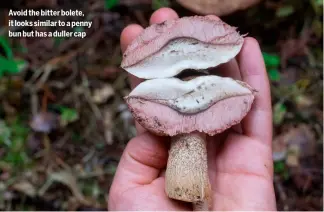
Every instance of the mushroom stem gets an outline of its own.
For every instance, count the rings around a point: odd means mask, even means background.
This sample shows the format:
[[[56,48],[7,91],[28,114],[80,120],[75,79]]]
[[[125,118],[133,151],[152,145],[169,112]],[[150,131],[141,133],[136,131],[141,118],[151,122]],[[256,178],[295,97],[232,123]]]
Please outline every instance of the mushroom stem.
[[[209,209],[209,203],[206,199],[205,201],[201,201],[192,203],[193,207],[193,211],[208,211]]]
[[[198,133],[191,133],[189,134],[181,134],[171,138],[171,144],[165,177],[166,179],[166,193],[170,198],[187,202],[192,202],[194,210],[209,210],[211,190],[208,174],[206,135]]]

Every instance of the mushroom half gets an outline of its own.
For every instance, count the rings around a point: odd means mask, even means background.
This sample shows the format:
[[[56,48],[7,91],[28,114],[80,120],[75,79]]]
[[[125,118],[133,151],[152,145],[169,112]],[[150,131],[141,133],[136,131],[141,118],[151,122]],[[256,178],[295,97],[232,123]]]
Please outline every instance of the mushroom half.
[[[143,31],[128,48],[123,56],[122,67],[131,74],[143,79],[148,79],[137,86],[125,99],[136,121],[149,131],[157,135],[171,137],[171,144],[166,172],[166,183],[165,190],[168,197],[175,199],[193,203],[195,210],[208,210],[211,203],[211,188],[208,177],[206,136],[220,133],[241,121],[248,114],[254,100],[255,90],[246,83],[229,78],[214,75],[192,76],[187,80],[177,78],[180,73],[188,69],[195,70],[205,70],[227,62],[238,54],[243,44],[244,39],[234,28],[221,21],[209,17],[193,16],[152,25]]]
[[[217,76],[210,75],[208,76],[200,76],[185,82],[176,78],[147,80],[137,86],[125,99],[132,113],[137,121],[144,127],[154,133],[160,135],[174,136],[180,134],[195,132],[196,131],[206,133],[211,136],[221,132],[230,127],[240,122],[250,109],[254,98],[254,89],[245,83],[231,79]]]
[[[133,75],[143,79],[149,79],[173,77],[187,69],[202,70],[217,66],[230,60],[239,52],[243,44],[244,39],[236,30],[236,28],[228,25],[220,20],[215,20],[206,16],[195,16],[193,17],[186,17],[175,20],[169,20],[159,24],[154,24],[145,29],[129,46],[124,53],[121,67]]]

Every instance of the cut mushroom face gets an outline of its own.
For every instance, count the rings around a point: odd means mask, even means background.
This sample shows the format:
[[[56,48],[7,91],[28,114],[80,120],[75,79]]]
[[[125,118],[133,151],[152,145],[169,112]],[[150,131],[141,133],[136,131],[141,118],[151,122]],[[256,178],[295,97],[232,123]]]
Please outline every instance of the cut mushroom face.
[[[181,113],[186,114],[192,114],[200,112],[220,101],[228,98],[252,94],[253,89],[248,85],[246,83],[234,80],[230,78],[215,76],[201,76],[187,81],[183,81],[177,78],[148,80],[142,83],[129,94],[128,98],[136,98],[162,104],[168,106]]]
[[[254,99],[254,90],[245,83],[228,78],[213,76],[201,76],[188,81],[184,81],[175,78],[169,79],[159,79],[147,80],[139,85],[125,98],[136,120],[147,129],[157,134],[172,136],[182,133],[190,133],[196,131],[203,132],[212,135],[219,133],[239,122],[246,115],[250,108]]]
[[[230,60],[240,51],[243,43],[243,38],[236,30],[236,28],[230,26],[220,20],[216,20],[206,17],[188,17],[176,20],[171,20],[158,24],[152,25],[143,31],[143,33],[129,46],[125,52],[121,66],[130,73],[140,78],[147,79],[172,77],[187,69],[192,69],[199,70],[217,66]]]

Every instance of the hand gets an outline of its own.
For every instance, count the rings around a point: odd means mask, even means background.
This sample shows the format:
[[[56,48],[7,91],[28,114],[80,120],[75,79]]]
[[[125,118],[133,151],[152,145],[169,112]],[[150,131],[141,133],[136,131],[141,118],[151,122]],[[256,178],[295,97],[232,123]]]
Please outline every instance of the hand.
[[[213,194],[213,203],[212,210],[276,210],[276,205],[273,184],[273,168],[271,143],[272,139],[272,115],[269,84],[259,45],[255,39],[246,37],[241,51],[237,57],[229,62],[219,67],[221,75],[230,77],[247,82],[251,86],[258,90],[251,110],[241,123],[221,134],[208,138],[208,171]],[[190,204],[170,199],[165,194],[165,184],[164,171],[166,167],[168,155],[168,142],[165,138],[152,135],[137,125],[139,135],[129,142],[122,156],[110,190],[108,205],[109,210],[192,210]],[[143,29],[140,25],[130,25],[123,30],[121,37],[121,47],[124,51],[130,43]],[[169,19],[177,19],[178,15],[172,9],[164,8],[155,12],[150,19],[150,24],[162,22]],[[141,81],[130,75],[132,89]]]

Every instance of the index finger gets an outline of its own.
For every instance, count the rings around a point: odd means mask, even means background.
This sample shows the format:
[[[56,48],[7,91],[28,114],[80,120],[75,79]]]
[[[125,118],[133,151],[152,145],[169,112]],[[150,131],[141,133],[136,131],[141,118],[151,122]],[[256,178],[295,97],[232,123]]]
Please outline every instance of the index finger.
[[[260,48],[258,41],[250,37],[245,38],[243,46],[241,51],[237,57],[242,78],[243,81],[247,83],[259,92],[256,93],[255,99],[250,112],[248,114],[242,121],[242,127],[245,134],[250,137],[253,137],[265,142],[270,146],[272,139],[272,115],[271,102],[270,87],[268,77]]]

